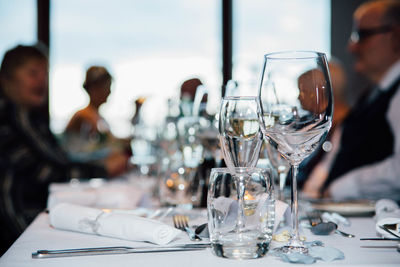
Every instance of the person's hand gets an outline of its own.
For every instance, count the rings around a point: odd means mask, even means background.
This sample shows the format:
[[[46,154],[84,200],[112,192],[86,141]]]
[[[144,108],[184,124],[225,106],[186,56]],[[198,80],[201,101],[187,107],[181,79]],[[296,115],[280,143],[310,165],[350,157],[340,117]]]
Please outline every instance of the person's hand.
[[[114,177],[122,174],[127,171],[128,165],[129,156],[125,153],[117,152],[113,152],[106,158],[105,162],[105,166],[108,173],[110,177]]]
[[[324,197],[322,198],[330,199],[332,197],[330,192],[329,189],[329,188],[325,190],[322,195]]]
[[[306,197],[316,199],[321,197],[321,192],[320,194],[319,188],[305,187],[302,191]]]
[[[303,187],[302,191],[307,197],[314,198],[320,198],[322,197],[321,190],[328,176],[328,171],[321,165],[317,165],[313,170],[306,181]]]

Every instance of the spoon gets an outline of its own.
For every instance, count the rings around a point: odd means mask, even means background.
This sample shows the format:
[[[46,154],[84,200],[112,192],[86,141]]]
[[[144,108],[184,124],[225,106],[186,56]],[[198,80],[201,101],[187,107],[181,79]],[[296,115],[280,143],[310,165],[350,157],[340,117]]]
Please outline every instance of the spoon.
[[[200,234],[207,226],[207,223],[203,223],[205,224],[202,224],[197,227],[196,226],[195,232],[196,234]]]
[[[337,229],[338,227],[336,223],[330,222],[321,222],[317,224],[316,224],[311,227],[311,231],[313,234],[320,235],[329,235],[334,232],[348,238],[354,238],[355,236],[356,235],[346,233]]]

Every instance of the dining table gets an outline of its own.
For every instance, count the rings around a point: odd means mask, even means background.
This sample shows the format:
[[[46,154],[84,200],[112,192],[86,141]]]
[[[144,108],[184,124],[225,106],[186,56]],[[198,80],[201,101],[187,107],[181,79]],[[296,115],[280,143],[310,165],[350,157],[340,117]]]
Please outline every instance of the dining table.
[[[45,266],[91,267],[114,266],[143,266],[147,267],[170,266],[212,267],[221,266],[250,266],[254,267],[277,266],[293,266],[294,263],[285,262],[272,253],[274,247],[281,247],[284,243],[272,241],[270,245],[270,251],[263,257],[257,259],[241,260],[228,259],[215,256],[212,252],[210,247],[201,250],[149,253],[140,253],[109,255],[100,255],[54,258],[33,258],[32,253],[41,249],[59,249],[118,246],[140,247],[152,245],[144,242],[137,242],[89,234],[55,229],[49,224],[49,213],[41,212],[36,218],[0,259],[0,266],[4,267]],[[324,245],[336,248],[344,253],[344,259],[327,262],[327,261],[318,260],[312,265],[319,266],[400,266],[400,254],[396,248],[398,241],[364,241],[359,238],[376,237],[375,226],[375,221],[371,215],[367,217],[349,217],[350,226],[340,226],[341,230],[354,234],[355,238],[348,238],[338,234],[322,235],[314,235],[308,228],[301,228],[300,234],[305,237],[307,241],[318,240],[322,241]],[[206,221],[206,210],[200,212]],[[184,239],[186,243],[195,242]]]

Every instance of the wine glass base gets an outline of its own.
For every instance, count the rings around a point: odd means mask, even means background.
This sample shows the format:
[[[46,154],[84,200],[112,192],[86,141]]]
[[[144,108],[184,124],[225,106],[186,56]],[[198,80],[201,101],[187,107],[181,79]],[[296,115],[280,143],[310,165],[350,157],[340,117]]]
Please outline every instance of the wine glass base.
[[[283,254],[297,253],[304,254],[308,254],[308,248],[303,246],[295,246],[288,245],[278,248],[274,249],[278,252],[285,253]]]

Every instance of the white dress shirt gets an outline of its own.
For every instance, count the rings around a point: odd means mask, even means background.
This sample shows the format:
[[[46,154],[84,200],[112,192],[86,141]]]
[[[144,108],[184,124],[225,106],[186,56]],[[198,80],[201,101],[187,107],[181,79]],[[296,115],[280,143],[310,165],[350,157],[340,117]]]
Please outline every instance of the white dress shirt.
[[[392,131],[394,139],[394,153],[382,161],[372,164],[357,168],[339,177],[332,183],[328,189],[330,194],[334,200],[359,199],[372,199],[389,198],[398,201],[400,200],[400,87],[391,100],[386,116]],[[388,71],[378,85],[383,90],[387,90],[390,86],[400,75],[400,60],[398,60]],[[371,142],[376,142],[376,140],[371,140]]]

